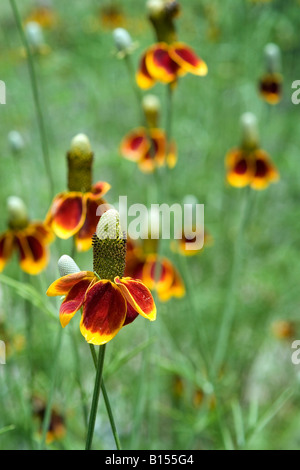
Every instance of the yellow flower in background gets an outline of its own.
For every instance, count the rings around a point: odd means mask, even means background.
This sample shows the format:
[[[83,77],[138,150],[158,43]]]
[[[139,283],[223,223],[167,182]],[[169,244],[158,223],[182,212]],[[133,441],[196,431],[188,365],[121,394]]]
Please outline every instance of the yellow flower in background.
[[[11,258],[14,252],[18,255],[20,268],[25,272],[32,275],[37,275],[47,266],[50,258],[49,253],[48,246],[54,238],[53,231],[42,222],[36,221],[34,222],[29,220],[27,209],[23,201],[17,197],[13,196],[8,199],[8,212],[9,216],[8,223],[8,229],[4,233],[0,234],[0,272],[2,271]]]
[[[255,116],[251,113],[245,113],[241,119],[243,135],[242,142],[240,146],[229,151],[226,156],[225,161],[227,182],[232,186],[240,188],[248,185],[253,189],[258,190],[262,190],[268,187],[270,183],[279,181],[279,174],[268,153],[259,147],[258,135]]]

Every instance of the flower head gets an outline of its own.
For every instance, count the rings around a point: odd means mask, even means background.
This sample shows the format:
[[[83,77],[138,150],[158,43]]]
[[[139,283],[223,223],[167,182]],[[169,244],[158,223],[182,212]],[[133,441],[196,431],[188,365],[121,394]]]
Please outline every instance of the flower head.
[[[79,134],[72,139],[70,151],[67,153],[68,171],[68,190],[57,195],[54,199],[46,217],[46,222],[58,237],[63,239],[67,239],[73,236],[75,237],[75,243],[78,251],[85,251],[91,248],[93,235],[100,217],[109,207],[103,197],[110,188],[110,184],[101,181],[92,185],[92,172],[93,154],[89,140],[84,134]]]
[[[245,113],[242,117],[241,121],[242,127],[242,142],[240,146],[231,150],[227,153],[225,162],[227,171],[227,180],[229,184],[235,187],[244,187],[249,185],[253,189],[258,190],[265,189],[270,183],[275,182],[279,179],[279,174],[267,152],[263,150],[259,147],[259,142],[256,118],[252,113]]]
[[[27,209],[23,201],[17,197],[13,196],[8,198],[7,204],[8,212],[8,230],[0,235],[0,271],[2,271],[12,256],[15,251],[18,254],[20,267],[26,273],[34,275],[39,274],[47,265],[49,261],[49,253],[47,245],[53,240],[53,232],[42,222],[30,222]]]
[[[269,104],[274,105],[278,103],[281,99],[282,95],[282,85],[283,79],[281,73],[281,53],[279,48],[276,44],[270,43],[265,46],[264,52],[266,65],[266,72],[261,78],[259,82],[259,92],[261,97]]]
[[[123,277],[125,267],[126,249],[126,241],[121,230],[118,211],[109,209],[101,218],[97,226],[96,232],[93,237],[93,264],[94,272],[82,271],[65,275],[53,283],[46,292],[48,296],[66,295],[60,307],[60,321],[64,328],[79,309],[83,308],[80,329],[87,342],[98,345],[107,343],[119,332],[121,328],[136,319],[139,314],[153,322],[156,317],[156,307],[152,296],[149,290],[141,281],[127,277]]]

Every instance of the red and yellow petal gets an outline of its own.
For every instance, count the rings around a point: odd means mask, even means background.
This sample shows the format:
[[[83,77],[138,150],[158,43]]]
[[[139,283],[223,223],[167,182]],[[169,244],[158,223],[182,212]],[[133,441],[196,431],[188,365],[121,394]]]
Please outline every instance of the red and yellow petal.
[[[255,170],[254,174],[253,179],[250,185],[253,189],[258,190],[262,190],[266,188],[270,183],[278,181],[279,177],[279,173],[271,161],[267,153],[262,150],[257,150],[255,153]]]
[[[180,65],[172,59],[169,53],[169,46],[165,43],[157,43],[152,46],[147,50],[145,59],[146,67],[151,77],[163,83],[167,84],[175,81],[177,77],[178,73],[180,69]]]
[[[158,291],[158,296],[161,302],[167,302],[171,297],[181,298],[184,296],[186,291],[184,283],[181,277],[175,268],[174,267],[173,274],[173,280],[171,285],[169,289],[162,290]]]
[[[159,258],[154,254],[152,255],[148,255],[144,264],[142,274],[142,279],[149,289],[154,290],[158,292],[163,292],[169,289],[173,283],[174,273],[174,269],[172,263],[166,258]]]
[[[11,258],[14,246],[14,238],[13,234],[9,231],[7,231],[0,236],[0,272],[2,272],[5,266],[9,260]]]
[[[138,163],[139,168],[144,172],[147,173],[153,172],[156,167],[160,167],[164,164],[166,155],[166,137],[164,131],[160,129],[150,129],[150,138],[148,138],[148,148]]]
[[[91,282],[96,279],[94,273],[90,271],[79,271],[81,272],[66,275],[58,279],[52,283],[49,287],[47,291],[47,296],[57,296],[66,295],[71,289],[74,286],[79,282],[87,278]]]
[[[88,193],[89,199],[101,200],[104,195],[110,190],[111,186],[109,183],[103,181],[99,181],[93,185],[90,192]]]
[[[259,87],[259,91],[262,98],[268,103],[272,105],[276,104],[281,100],[282,94],[282,78],[281,74],[275,73],[267,74],[260,80]]]
[[[54,239],[55,235],[51,228],[44,223],[42,222],[32,222],[29,227],[30,230],[32,234],[37,235],[43,242],[43,243],[47,244],[51,243]]]
[[[69,193],[64,193],[57,196],[54,200],[46,218],[46,224],[49,224],[56,235],[60,238],[67,239],[76,234],[83,224],[85,219],[86,209],[84,202],[83,194],[79,192],[71,192]]]
[[[136,74],[136,80],[137,84],[140,88],[145,90],[149,89],[155,85],[156,81],[150,74],[147,68],[146,61],[146,52],[141,58],[138,70]]]
[[[230,185],[236,187],[244,187],[251,183],[254,173],[254,164],[252,155],[243,151],[242,149],[232,149],[226,156],[227,180]]]
[[[126,299],[128,303],[132,306],[134,310],[144,317],[153,322],[156,318],[156,308],[154,300],[150,291],[140,280],[135,280],[129,277],[120,278],[116,276],[115,282]]]
[[[69,291],[61,305],[59,313],[60,315],[60,321],[63,328],[68,324],[71,319],[75,314],[82,306],[85,298],[86,293],[92,281],[88,278],[84,278],[76,283]]]
[[[127,309],[127,303],[119,288],[108,280],[100,280],[91,287],[86,294],[80,326],[81,333],[85,338],[87,342],[97,345],[101,345],[106,343],[112,339],[119,331],[122,327],[125,321]]]
[[[127,302],[127,308],[126,317],[124,322],[123,327],[133,322],[139,315],[139,313],[133,308],[129,302]]]
[[[125,136],[120,145],[120,152],[123,157],[129,160],[134,162],[138,162],[149,149],[149,142],[147,138],[146,131],[145,129],[141,127],[133,130]]]
[[[89,192],[86,196],[86,215],[84,223],[75,236],[75,242],[77,250],[81,252],[86,251],[90,249],[92,245],[92,235],[96,232],[96,228],[101,216],[104,212],[111,207],[102,199],[96,201],[96,200],[89,198]]]
[[[27,273],[32,275],[36,275],[40,273],[47,265],[49,261],[49,254],[48,250],[46,246],[38,236],[32,235],[28,233],[19,231],[15,236],[14,242],[18,252],[19,252],[19,263],[22,270]]]
[[[198,57],[194,50],[185,44],[180,42],[176,42],[171,45],[169,49],[169,53],[171,58],[180,66],[180,68],[186,72],[191,73],[195,75],[201,76],[205,76],[207,74],[208,70],[206,63],[202,59]]]

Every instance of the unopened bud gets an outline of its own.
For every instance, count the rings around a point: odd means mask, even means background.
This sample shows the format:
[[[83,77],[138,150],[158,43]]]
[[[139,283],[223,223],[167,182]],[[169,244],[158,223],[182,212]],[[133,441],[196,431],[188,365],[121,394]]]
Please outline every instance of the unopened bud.
[[[81,271],[75,261],[71,257],[67,255],[62,255],[58,261],[58,267],[60,275],[60,276],[64,276],[69,274],[73,274]]]
[[[8,136],[8,140],[11,150],[15,153],[22,151],[25,145],[24,139],[23,138],[21,134],[17,131],[12,130],[14,131],[9,132]]]
[[[126,53],[127,53],[131,50],[133,43],[132,44],[132,39],[130,35],[126,29],[122,28],[116,28],[113,32],[113,36],[116,48],[121,52]]]
[[[259,136],[256,117],[253,113],[247,112],[248,113],[244,113],[241,117],[242,139],[242,144],[245,148],[249,149],[257,147],[259,143]]]
[[[44,41],[44,37],[43,32],[41,27],[37,22],[31,21],[26,24],[25,28],[25,32],[29,45],[35,50],[37,50],[44,46],[45,42]]]
[[[27,208],[23,200],[16,196],[10,196],[7,200],[8,222],[9,227],[12,229],[21,229],[25,228],[28,224],[28,213]]]

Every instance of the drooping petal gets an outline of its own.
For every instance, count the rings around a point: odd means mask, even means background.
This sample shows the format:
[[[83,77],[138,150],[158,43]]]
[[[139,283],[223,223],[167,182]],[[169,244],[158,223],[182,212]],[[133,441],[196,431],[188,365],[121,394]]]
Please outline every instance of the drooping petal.
[[[127,311],[125,321],[123,325],[123,327],[133,322],[139,315],[139,313],[133,308],[129,302],[127,302]]]
[[[148,150],[144,154],[138,163],[139,167],[143,172],[148,173],[153,172],[156,167],[160,167],[164,164],[166,155],[166,139],[165,132],[160,129],[150,129],[150,135],[148,138]]]
[[[55,198],[46,219],[46,223],[50,225],[55,234],[60,238],[67,239],[74,235],[81,227],[85,219],[86,208],[84,202],[82,193],[72,192],[59,195]]]
[[[19,262],[21,269],[27,273],[32,275],[36,275],[40,273],[47,265],[49,261],[49,253],[47,248],[45,244],[36,236],[20,231],[15,234],[15,245],[19,253]]]
[[[76,247],[78,251],[86,251],[91,248],[92,244],[92,237],[96,230],[97,225],[101,216],[110,206],[101,199],[96,201],[95,199],[91,199],[89,196],[90,192],[86,196],[86,215],[85,220],[82,226],[75,236],[75,241]]]
[[[171,298],[173,297],[180,298],[184,296],[186,291],[184,283],[181,277],[176,269],[174,267],[173,276],[173,281],[169,289],[162,290],[158,291],[158,295],[161,302],[166,302]]]
[[[7,231],[0,236],[0,272],[2,272],[6,264],[9,260],[11,257],[13,250],[13,238],[14,240],[13,234],[9,231]]]
[[[266,188],[270,183],[278,181],[279,177],[279,173],[271,161],[271,160],[267,153],[262,150],[257,150],[255,153],[255,170],[254,174],[253,179],[250,185],[253,189],[262,190]]]
[[[135,280],[129,277],[122,277],[124,278],[115,277],[115,282],[118,286],[126,299],[128,303],[130,303],[134,310],[144,317],[153,322],[156,318],[156,307],[151,293],[149,289],[139,280]]]
[[[91,191],[89,194],[89,198],[99,200],[110,190],[111,186],[109,183],[103,181],[99,181],[92,186]]]
[[[246,153],[241,149],[234,149],[229,151],[226,157],[227,179],[228,183],[232,186],[237,187],[243,187],[248,185],[252,181],[254,173],[254,166],[253,157],[250,153]]]
[[[169,53],[169,46],[165,43],[157,43],[152,46],[147,50],[145,60],[146,66],[150,76],[159,81],[163,83],[170,83],[175,81],[177,77],[180,67],[171,57]]]
[[[138,70],[136,74],[136,81],[138,86],[142,89],[149,89],[155,85],[156,81],[150,74],[147,68],[146,61],[146,52],[141,58]]]
[[[149,143],[147,137],[145,129],[141,127],[133,130],[125,136],[120,145],[120,152],[123,157],[134,162],[138,162],[143,156],[147,151],[149,147]]]
[[[205,76],[207,74],[208,70],[206,63],[200,58],[197,55],[192,48],[181,42],[176,42],[178,43],[174,43],[170,46],[169,53],[171,58],[186,72],[191,73],[195,75],[201,76]]]
[[[277,73],[266,74],[260,81],[259,86],[259,91],[262,98],[268,103],[272,105],[276,104],[281,100],[282,96],[282,76]]]
[[[30,228],[33,234],[38,236],[43,242],[43,243],[48,244],[52,242],[54,240],[55,236],[54,232],[45,223],[39,222],[33,222],[30,224]]]
[[[81,272],[66,275],[58,279],[52,283],[49,287],[47,291],[47,296],[57,296],[66,295],[70,290],[76,284],[84,279],[89,279],[91,283],[95,277],[94,273],[90,271],[79,271]]]
[[[126,318],[127,304],[125,299],[118,287],[108,280],[102,280],[95,283],[88,291],[85,298],[83,312],[80,325],[80,329],[87,342],[97,345],[105,344],[113,338],[119,331],[122,327]]]
[[[172,263],[166,258],[158,258],[158,256],[153,254],[154,255],[148,255],[144,264],[143,269],[142,275],[142,279],[149,289],[154,290],[158,292],[163,292],[169,290],[173,282],[174,274],[174,269]]]
[[[62,327],[65,327],[78,310],[82,307],[86,293],[92,281],[90,279],[84,278],[75,284],[69,291],[61,305],[59,313],[60,313],[60,320]]]

